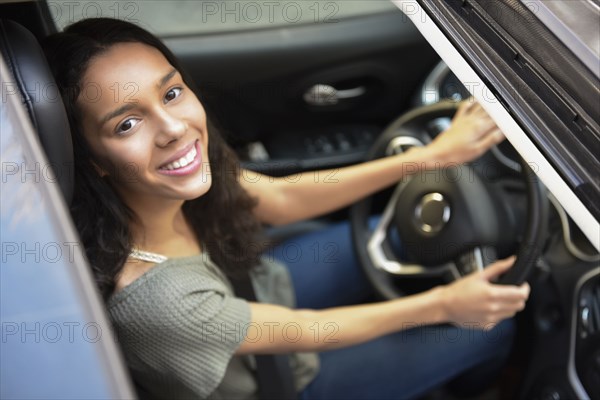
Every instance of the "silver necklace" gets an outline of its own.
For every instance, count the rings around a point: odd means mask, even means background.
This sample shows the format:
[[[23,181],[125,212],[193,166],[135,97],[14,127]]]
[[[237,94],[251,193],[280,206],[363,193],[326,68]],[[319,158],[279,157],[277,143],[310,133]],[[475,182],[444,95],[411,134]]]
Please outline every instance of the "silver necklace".
[[[161,263],[169,259],[166,256],[137,249],[133,248],[128,257],[142,261],[156,263]]]

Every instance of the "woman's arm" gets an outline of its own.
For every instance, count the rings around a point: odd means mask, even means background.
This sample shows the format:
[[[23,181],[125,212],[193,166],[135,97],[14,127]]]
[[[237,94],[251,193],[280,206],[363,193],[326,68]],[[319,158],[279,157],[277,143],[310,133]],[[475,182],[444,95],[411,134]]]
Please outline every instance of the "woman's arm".
[[[388,157],[344,168],[309,172],[281,178],[275,178],[244,170],[240,178],[241,185],[252,195],[260,201],[254,212],[262,222],[274,225],[280,225],[318,216],[349,205],[362,198],[397,182],[405,176],[423,169],[435,168],[449,164],[469,161],[481,155],[491,146],[502,140],[503,136],[493,121],[476,102],[467,102],[460,107],[450,128],[439,136],[428,146],[421,148],[414,148],[403,154]]]
[[[258,204],[255,209],[255,213],[261,222],[273,225],[282,225],[322,215],[353,203],[362,198],[397,182],[405,175],[416,172],[420,169],[425,157],[429,157],[429,152],[424,153],[421,149],[414,149],[406,153],[343,168],[307,172],[280,178],[275,178],[249,171],[243,171],[240,180],[243,187],[254,197],[258,198]]]
[[[274,305],[251,303],[252,323],[248,330],[245,340],[235,354],[285,353],[289,352],[322,351],[354,345],[394,332],[423,325],[449,322],[465,327],[484,329],[490,329],[497,323],[523,309],[529,293],[529,287],[526,283],[519,287],[490,284],[492,279],[507,271],[513,265],[514,257],[496,262],[484,270],[476,272],[465,278],[446,286],[441,286],[420,294],[373,304],[333,308],[319,311],[307,310],[296,310]]]

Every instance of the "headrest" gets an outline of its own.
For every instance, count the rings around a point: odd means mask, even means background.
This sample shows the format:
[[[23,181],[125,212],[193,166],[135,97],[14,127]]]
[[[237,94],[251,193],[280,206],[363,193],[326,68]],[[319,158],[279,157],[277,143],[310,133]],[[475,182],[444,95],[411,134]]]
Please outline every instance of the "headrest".
[[[45,56],[35,37],[24,27],[12,21],[0,19],[0,50],[7,65],[14,78],[14,82],[3,82],[3,95],[20,95],[35,129],[66,201],[68,205],[72,198],[74,182],[73,177],[73,150],[69,125],[67,115],[57,86],[48,66]]]

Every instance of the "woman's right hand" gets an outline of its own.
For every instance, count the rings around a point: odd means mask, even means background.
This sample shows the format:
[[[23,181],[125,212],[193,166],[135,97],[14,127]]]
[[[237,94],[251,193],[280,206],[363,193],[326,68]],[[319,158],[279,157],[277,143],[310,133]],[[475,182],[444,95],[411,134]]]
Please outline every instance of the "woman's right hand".
[[[504,140],[504,136],[496,124],[478,102],[471,98],[463,102],[458,109],[449,128],[437,136],[426,148],[434,154],[434,160],[433,167],[437,168],[441,166],[460,164],[471,161],[481,156],[491,147],[499,143]]]
[[[488,330],[493,328],[499,322],[514,315],[523,309],[530,292],[530,287],[526,282],[519,286],[494,284],[491,281],[511,268],[515,260],[515,256],[492,263],[482,271],[475,272],[446,286],[441,287],[442,292],[443,304],[448,322],[461,326],[472,326]]]

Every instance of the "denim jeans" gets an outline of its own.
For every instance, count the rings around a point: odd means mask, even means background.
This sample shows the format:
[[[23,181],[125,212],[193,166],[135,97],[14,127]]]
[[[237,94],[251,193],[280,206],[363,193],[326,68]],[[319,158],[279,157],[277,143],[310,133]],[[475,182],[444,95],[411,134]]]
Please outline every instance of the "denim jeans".
[[[490,331],[484,331],[472,326],[457,327],[448,325],[416,326],[407,321],[406,329],[359,345],[320,353],[320,369],[318,375],[300,394],[300,399],[409,399],[417,397],[469,371],[473,376],[473,385],[479,385],[493,377],[508,356],[514,333],[514,321],[507,319]],[[363,303],[374,298],[373,290],[358,263],[351,240],[349,224],[345,222],[333,225],[325,229],[289,239],[271,250],[274,257],[288,266],[296,293],[298,308],[318,309]]]

